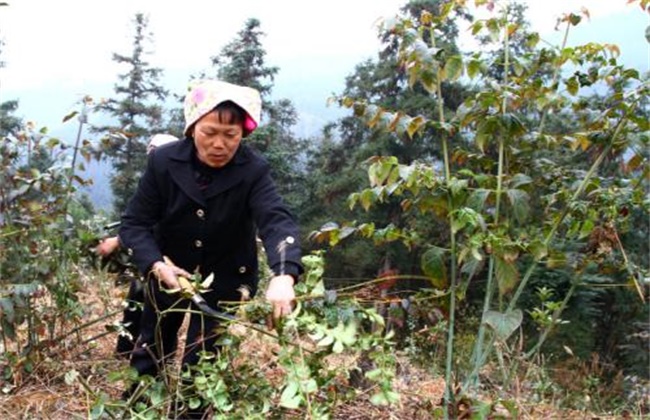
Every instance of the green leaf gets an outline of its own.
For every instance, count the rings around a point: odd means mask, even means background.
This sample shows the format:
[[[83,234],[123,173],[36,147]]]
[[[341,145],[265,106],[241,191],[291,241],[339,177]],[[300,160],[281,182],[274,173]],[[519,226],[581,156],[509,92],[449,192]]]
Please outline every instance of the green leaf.
[[[445,289],[448,284],[446,268],[446,250],[435,246],[428,249],[421,257],[421,268],[424,274],[431,279],[434,286],[439,289]]]
[[[372,187],[376,186],[389,184],[395,181],[399,174],[398,172],[394,170],[398,164],[397,158],[391,157],[386,159],[382,159],[374,163],[369,167],[368,172],[370,184]]]
[[[582,19],[581,16],[577,15],[578,14],[571,13],[568,18],[568,19],[571,24],[571,25],[576,26],[580,23]]]
[[[506,113],[500,117],[500,125],[505,131],[509,137],[516,137],[526,133],[526,129],[520,118],[512,113]]]
[[[470,79],[474,79],[479,73],[481,69],[481,62],[480,60],[472,59],[467,65],[467,72],[468,76]]]
[[[512,66],[514,74],[518,77],[521,77],[523,74],[525,70],[524,66],[517,60],[512,62]]]
[[[490,327],[495,333],[497,339],[501,341],[507,340],[521,325],[523,318],[523,314],[520,309],[516,309],[513,311],[502,313],[495,311],[487,311],[484,316],[484,323]]]
[[[73,111],[71,112],[65,116],[64,117],[62,121],[63,122],[65,123],[66,122],[77,115],[78,115],[78,111]]]
[[[499,288],[500,295],[503,295],[511,291],[517,283],[519,279],[519,273],[514,262],[511,263],[504,260],[502,258],[496,257],[495,260],[495,273]]]
[[[435,75],[432,72],[428,71],[423,71],[421,75],[420,76],[420,80],[423,86],[428,93],[435,93],[437,90],[437,83]]]
[[[287,384],[281,395],[280,402],[280,406],[290,409],[295,409],[299,408],[302,400],[301,396],[299,393],[299,385],[296,381],[292,381]]]
[[[518,189],[508,189],[506,193],[513,210],[513,215],[518,222],[524,223],[528,217],[530,210],[529,200],[530,200],[528,193],[522,190]]]
[[[165,389],[162,387],[155,387],[150,393],[151,402],[153,406],[159,406],[163,404],[164,404],[166,397],[165,393]]]
[[[467,205],[471,208],[477,211],[481,211],[485,208],[485,204],[491,192],[490,190],[486,189],[475,189],[468,198]]]
[[[471,29],[472,35],[475,35],[479,33],[483,28],[483,21],[481,20],[477,20],[471,25]]]
[[[567,80],[566,81],[566,87],[569,94],[573,96],[577,95],[580,86],[578,80],[573,77]]]
[[[370,208],[373,202],[375,201],[376,197],[374,190],[370,189],[364,189],[366,190],[362,191],[359,197],[359,200],[364,210],[368,211]]]
[[[340,353],[344,350],[345,346],[349,346],[353,345],[356,341],[357,326],[355,322],[350,322],[347,324],[339,323],[335,329],[331,330],[331,335],[334,340],[334,344],[331,350],[335,353]]]
[[[529,245],[529,252],[532,254],[536,261],[540,261],[548,255],[548,249],[546,245],[540,240],[533,240]]]
[[[527,185],[531,183],[532,183],[532,179],[527,175],[520,173],[518,173],[514,175],[510,181],[510,187],[513,188],[519,188],[520,186]]]
[[[590,219],[588,219],[583,221],[580,227],[579,235],[579,239],[583,239],[589,236],[592,232],[594,228],[594,221]]]
[[[399,400],[399,395],[392,391],[383,391],[375,394],[370,398],[370,402],[374,405],[389,405],[395,403]]]
[[[94,404],[90,412],[90,418],[96,419],[101,418],[105,410],[105,405],[103,400],[100,400]]]
[[[446,62],[444,68],[444,74],[447,80],[454,81],[461,77],[463,72],[463,63],[462,59],[459,55],[455,55],[450,57]]]
[[[500,26],[497,19],[496,18],[492,18],[486,21],[487,26],[491,40],[494,42],[498,41],[500,37]]]
[[[406,129],[408,134],[410,138],[413,138],[414,134],[424,125],[426,121],[424,117],[420,116],[419,116],[412,118],[409,122]]]

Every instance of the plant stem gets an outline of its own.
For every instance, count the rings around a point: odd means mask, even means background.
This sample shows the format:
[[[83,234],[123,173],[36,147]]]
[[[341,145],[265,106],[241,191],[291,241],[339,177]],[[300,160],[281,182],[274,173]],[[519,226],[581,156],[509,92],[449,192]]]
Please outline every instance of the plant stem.
[[[495,288],[494,281],[494,261],[495,257],[492,253],[489,260],[488,275],[481,322],[479,326],[478,335],[474,350],[473,364],[475,368],[482,357],[483,347],[486,325],[484,322],[485,315],[490,309],[492,296]],[[505,142],[503,132],[498,139],[499,148],[497,184],[496,192],[494,224],[495,228],[499,226],[500,214],[500,209],[504,171]],[[504,63],[503,90],[501,111],[502,115],[506,115],[508,104],[506,90],[508,85],[509,59],[509,34],[507,16],[509,3],[507,3],[504,10],[505,27],[504,42]],[[478,380],[478,374],[474,378],[469,379],[476,384]]]
[[[93,398],[93,399],[97,400],[98,398],[97,394],[96,394],[85,380],[79,375],[78,374],[77,379],[82,386]],[[112,419],[118,420],[117,419],[117,417],[105,406],[104,405],[104,410],[108,416]]]
[[[545,105],[542,111],[542,114],[538,131],[540,135],[542,134],[544,129],[547,116],[549,112],[550,107],[550,103]],[[565,31],[561,45],[560,50],[561,53],[566,46],[571,25],[570,22],[566,22],[566,26]],[[558,81],[560,71],[561,67],[561,63],[556,65],[553,72],[551,84],[550,87],[555,86]]]
[[[590,168],[571,198],[567,203],[560,216],[558,217],[545,238],[543,243],[546,248],[555,235],[555,233],[568,214],[571,206],[582,194],[588,183],[594,175],[604,159],[610,151],[628,119],[629,114],[622,117],[610,139]],[[520,296],[530,279],[535,268],[541,257],[535,257],[528,267],[516,291],[507,308],[506,313],[513,310]],[[493,336],[479,363],[474,367],[470,379],[477,375],[480,368],[485,362],[495,339]],[[632,113],[638,103],[635,102],[630,108],[629,113]],[[471,383],[465,383],[464,388],[468,387]]]
[[[556,232],[568,214],[571,208],[570,204],[576,202],[583,192],[591,179],[595,174],[604,159],[609,153],[613,146],[628,118],[626,114],[619,122],[610,140],[601,152],[588,171],[575,192],[563,210],[560,216],[552,226],[543,243],[545,247],[548,247]],[[513,310],[523,290],[526,286],[539,259],[535,258],[531,263],[524,277],[520,283],[508,306],[507,311]],[[631,111],[636,107],[633,105]]]
[[[457,281],[456,276],[456,242],[455,233],[453,230],[453,200],[451,188],[451,176],[447,134],[443,132],[442,139],[442,143],[448,206],[448,212],[450,231],[450,286],[449,291],[450,295],[449,312],[449,320],[446,361],[445,374],[444,413],[445,419],[449,419],[449,407],[453,402],[452,375],[453,349]],[[444,107],[444,101],[441,92],[442,87],[441,85],[442,71],[438,67],[437,82],[439,123],[445,124]]]
[[[66,338],[74,334],[78,333],[78,332],[95,324],[122,312],[122,309],[119,309],[88,322],[81,325],[57,337],[53,341],[53,343],[58,343],[62,341]]]
[[[85,97],[82,101],[82,111],[79,117],[79,122],[72,159],[71,165],[70,172],[66,189],[67,197],[63,208],[64,212],[64,216],[67,220],[68,211],[68,207],[72,197],[72,185],[74,177],[75,169],[76,162],[79,151],[79,145],[81,141],[81,137],[84,125],[87,117],[86,102]]]

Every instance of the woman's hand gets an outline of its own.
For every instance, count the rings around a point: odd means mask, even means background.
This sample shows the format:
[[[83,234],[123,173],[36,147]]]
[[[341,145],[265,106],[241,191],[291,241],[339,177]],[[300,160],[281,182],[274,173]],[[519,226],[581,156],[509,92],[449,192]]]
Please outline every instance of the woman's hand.
[[[166,289],[173,290],[179,289],[181,288],[180,284],[178,280],[178,276],[182,276],[188,278],[192,276],[186,271],[176,266],[168,264],[161,261],[157,261],[152,267],[152,271],[158,280],[162,282]]]
[[[100,256],[105,257],[109,256],[119,248],[119,240],[117,236],[112,236],[114,237],[109,237],[104,239],[100,241],[96,248],[96,251]]]
[[[294,282],[294,278],[289,275],[280,275],[272,278],[269,283],[266,293],[266,299],[272,304],[273,310],[273,316],[276,320],[283,316],[288,316],[292,311],[292,306],[295,299]]]

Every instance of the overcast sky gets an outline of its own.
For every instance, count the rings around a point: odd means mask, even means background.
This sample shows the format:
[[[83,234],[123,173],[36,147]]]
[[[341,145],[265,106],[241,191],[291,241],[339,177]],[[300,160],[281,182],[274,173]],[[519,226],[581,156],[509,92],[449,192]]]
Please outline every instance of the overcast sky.
[[[182,92],[190,75],[209,67],[209,56],[217,55],[224,45],[232,40],[248,18],[258,18],[266,35],[262,43],[267,52],[267,64],[281,67],[275,84],[274,97],[291,99],[301,113],[303,128],[315,129],[340,110],[326,109],[326,100],[333,93],[341,93],[346,76],[365,58],[374,58],[379,46],[376,27],[378,19],[394,15],[407,0],[251,0],[217,1],[187,0],[179,1],[135,0],[91,1],[84,0],[5,0],[10,6],[0,8],[0,37],[6,42],[1,55],[7,66],[0,71],[0,101],[19,99],[21,116],[56,130],[61,120],[82,96],[88,94],[96,98],[111,94],[118,73],[125,71],[110,60],[113,53],[131,54],[133,32],[132,18],[139,11],[149,14],[149,29],[154,34],[153,54],[149,62],[165,71],[164,86],[173,92]],[[626,5],[627,0],[529,0],[529,18],[535,29],[548,39],[556,39],[555,20],[562,12],[575,11],[586,5],[591,12],[591,22],[577,28],[573,39],[579,42],[611,42],[619,45],[628,61],[644,72],[648,70],[648,46],[643,36],[649,18],[636,6]]]

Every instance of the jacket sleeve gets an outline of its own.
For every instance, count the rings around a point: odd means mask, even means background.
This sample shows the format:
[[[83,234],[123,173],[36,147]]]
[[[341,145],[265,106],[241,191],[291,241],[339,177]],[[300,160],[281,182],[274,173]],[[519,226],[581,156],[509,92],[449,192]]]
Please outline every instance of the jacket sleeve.
[[[297,279],[303,271],[299,238],[299,229],[294,217],[280,196],[271,177],[269,164],[264,162],[258,175],[254,181],[249,202],[251,207],[254,220],[265,248],[269,265],[276,275],[283,274],[291,274]]]
[[[161,218],[163,202],[156,178],[155,150],[148,157],[147,166],[143,175],[139,182],[135,193],[130,200],[125,211],[122,216],[119,236],[124,246],[141,273],[145,275],[149,272],[152,265],[157,261],[162,261],[162,254],[155,240],[153,228]]]

